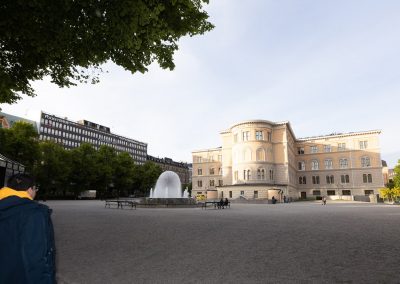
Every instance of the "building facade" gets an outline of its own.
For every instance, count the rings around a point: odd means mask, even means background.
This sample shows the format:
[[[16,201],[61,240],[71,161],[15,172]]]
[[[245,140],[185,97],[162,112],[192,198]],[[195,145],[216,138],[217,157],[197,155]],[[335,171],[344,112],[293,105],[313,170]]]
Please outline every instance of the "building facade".
[[[110,128],[85,120],[74,122],[57,116],[42,112],[41,115],[39,133],[40,140],[44,141],[49,140],[53,141],[61,145],[66,149],[70,149],[78,147],[83,143],[91,144],[96,150],[102,145],[107,145],[115,149],[116,153],[123,152],[127,152],[134,160],[136,164],[144,164],[147,156],[147,143],[142,142],[135,140],[111,133]]]
[[[188,184],[190,181],[190,177],[189,166],[187,163],[174,161],[170,158],[164,157],[166,158],[160,158],[149,155],[147,155],[147,160],[153,162],[161,167],[162,171],[171,171],[175,172],[179,177],[182,185],[183,184]]]
[[[331,199],[346,199],[351,200],[371,195],[379,194],[379,189],[383,187],[382,165],[379,144],[379,137],[380,131],[374,130],[370,131],[334,134],[305,138],[296,138],[289,122],[281,122],[277,123],[264,120],[252,120],[239,123],[220,133],[222,140],[222,147],[211,149],[193,151],[193,195],[206,193],[208,197],[221,198],[269,199],[275,198],[280,199],[284,196],[296,199],[326,196]]]

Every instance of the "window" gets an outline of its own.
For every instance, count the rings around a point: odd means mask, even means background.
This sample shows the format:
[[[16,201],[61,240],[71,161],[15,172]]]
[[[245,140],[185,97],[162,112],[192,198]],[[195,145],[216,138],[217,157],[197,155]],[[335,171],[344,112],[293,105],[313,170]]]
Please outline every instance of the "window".
[[[257,171],[257,179],[260,180],[261,178],[261,171],[259,168]]]
[[[219,176],[220,175],[223,175],[222,168],[220,167],[218,171]]]
[[[267,135],[268,138],[267,139],[270,143],[272,140],[272,133],[270,132],[268,132]]]
[[[297,148],[298,152],[299,155],[303,155],[304,153],[304,147],[299,147]]]
[[[333,168],[333,164],[332,159],[327,159],[324,161],[325,165],[325,169],[331,169]]]
[[[367,149],[368,145],[368,141],[359,141],[359,148],[362,149]]]
[[[234,134],[234,143],[237,143],[238,141],[238,134],[236,134],[238,133]]]
[[[369,157],[362,157],[361,160],[361,166],[364,167],[369,167],[371,166],[370,159]]]
[[[305,169],[305,162],[304,161],[300,161],[299,163],[298,161],[298,170],[304,171]]]
[[[265,153],[264,149],[260,148],[261,149],[257,149],[256,153],[256,157],[257,161],[265,161]]]
[[[232,198],[232,191],[229,191],[229,198]]]
[[[244,196],[244,191],[240,191],[240,195],[243,196]]]
[[[346,150],[346,144],[344,143],[338,143],[338,151],[342,151]]]
[[[237,181],[238,179],[238,171],[235,171],[234,174],[234,180]]]
[[[250,180],[251,178],[251,171],[249,170],[247,170],[247,180]]]
[[[243,170],[243,179],[246,180],[246,170]]]
[[[339,160],[339,167],[342,169],[348,168],[348,160],[344,158],[343,158]]]
[[[312,176],[312,183],[315,184],[320,184],[320,181],[319,176]]]
[[[270,176],[270,180],[273,180],[274,178],[274,171],[271,169],[269,172]]]
[[[327,190],[327,195],[329,196],[336,195],[335,190]]]
[[[263,135],[263,131],[256,131],[256,140],[264,140]]]
[[[315,146],[310,146],[310,152],[313,153],[318,153],[318,146],[314,145]]]
[[[200,167],[198,170],[198,175],[202,175],[202,169]]]
[[[363,183],[372,183],[372,175],[370,174],[363,174]]]
[[[255,199],[258,198],[258,191],[254,191],[254,197]]]
[[[198,187],[202,187],[202,180],[198,180],[197,183]]]
[[[319,190],[314,190],[313,193],[314,196],[320,196],[321,195],[321,191]]]
[[[351,194],[351,190],[342,190],[342,195],[345,195],[350,196]]]
[[[341,175],[341,182],[342,184],[349,183],[349,175],[345,174],[347,175]]]
[[[214,180],[210,180],[209,182],[210,186],[214,186]]]
[[[210,168],[209,171],[210,175],[214,175],[214,168]]]
[[[319,162],[316,160],[312,160],[311,165],[311,169],[314,170],[318,170],[319,168]]]
[[[219,180],[218,183],[219,186],[223,186],[223,180]]]
[[[200,163],[202,162],[202,157],[197,157],[197,162]]]
[[[306,184],[306,176],[300,176],[299,179],[299,184]]]
[[[331,145],[324,145],[324,152],[331,152]]]
[[[326,178],[326,183],[329,184],[334,184],[334,176],[332,175],[327,175]]]
[[[374,192],[373,190],[364,190],[365,197],[366,196],[368,196],[375,193]]]
[[[250,132],[249,131],[245,131],[242,133],[242,137],[243,139],[241,140],[245,141],[248,141],[250,136]]]

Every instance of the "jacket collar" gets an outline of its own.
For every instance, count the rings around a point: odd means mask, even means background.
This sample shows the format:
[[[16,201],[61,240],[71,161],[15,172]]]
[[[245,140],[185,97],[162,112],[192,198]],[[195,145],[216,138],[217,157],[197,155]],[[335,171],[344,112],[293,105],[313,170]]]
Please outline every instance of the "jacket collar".
[[[12,189],[8,187],[2,187],[4,188],[0,189],[0,200],[1,200],[10,196],[16,196],[22,198],[27,198],[31,200],[32,200],[32,197],[25,191],[17,191]]]

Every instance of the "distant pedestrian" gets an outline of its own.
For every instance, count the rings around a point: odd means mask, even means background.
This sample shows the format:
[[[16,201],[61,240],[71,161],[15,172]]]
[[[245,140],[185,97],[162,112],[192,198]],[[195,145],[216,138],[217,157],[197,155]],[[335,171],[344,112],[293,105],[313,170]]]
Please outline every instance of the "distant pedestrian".
[[[272,204],[276,204],[276,200],[274,196],[272,198]]]
[[[221,198],[218,204],[218,208],[220,209],[224,209],[224,200]]]
[[[324,195],[322,198],[322,205],[326,205],[326,198]]]
[[[225,198],[224,205],[226,208],[229,204],[229,202],[228,198]]]
[[[287,199],[286,196],[283,196],[283,199],[284,203],[287,203]]]
[[[51,210],[46,206],[33,201],[37,192],[34,179],[30,176],[26,174],[17,174],[10,177],[8,181],[7,186],[0,189],[0,238],[1,242],[0,265],[0,283],[45,283],[47,284],[56,283],[55,276],[55,250],[53,226],[50,216]]]

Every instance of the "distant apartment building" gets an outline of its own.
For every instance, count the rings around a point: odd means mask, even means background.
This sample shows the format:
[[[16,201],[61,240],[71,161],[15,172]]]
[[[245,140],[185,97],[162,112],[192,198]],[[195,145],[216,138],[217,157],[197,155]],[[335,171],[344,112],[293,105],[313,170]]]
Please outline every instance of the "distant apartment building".
[[[163,171],[171,171],[175,172],[179,177],[182,185],[183,184],[188,184],[190,181],[190,177],[189,166],[187,163],[174,161],[170,158],[164,157],[166,158],[160,158],[149,155],[147,155],[147,161],[151,161],[160,166]]]
[[[61,145],[66,149],[70,149],[78,147],[83,143],[87,143],[92,145],[96,149],[103,145],[106,145],[114,148],[117,153],[122,152],[127,152],[134,160],[136,164],[144,164],[147,156],[147,143],[142,142],[115,134],[111,133],[110,128],[85,120],[74,122],[64,118],[58,117],[54,115],[43,112],[41,114],[39,133],[41,141],[53,141]]]
[[[379,194],[379,189],[384,186],[379,140],[380,131],[376,130],[346,133],[340,133],[304,138],[296,138],[289,122],[272,122],[264,120],[252,120],[240,122],[220,133],[222,140],[222,147],[193,151],[193,188],[192,195],[204,194],[218,198],[272,199],[273,195],[277,200],[283,197],[304,198],[326,196],[331,199],[346,199],[351,200],[358,197]]]

